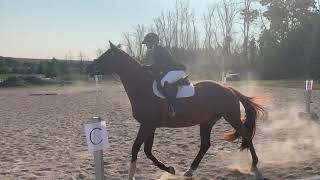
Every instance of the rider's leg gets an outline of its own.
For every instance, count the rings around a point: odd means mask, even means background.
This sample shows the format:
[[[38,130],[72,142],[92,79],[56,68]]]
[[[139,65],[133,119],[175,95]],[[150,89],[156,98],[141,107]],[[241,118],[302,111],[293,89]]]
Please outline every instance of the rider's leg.
[[[181,112],[180,108],[178,106],[178,102],[176,98],[177,90],[178,89],[176,85],[171,84],[166,81],[164,84],[164,89],[165,95],[168,101],[170,108],[171,112],[171,116],[175,116],[176,114],[180,114]]]

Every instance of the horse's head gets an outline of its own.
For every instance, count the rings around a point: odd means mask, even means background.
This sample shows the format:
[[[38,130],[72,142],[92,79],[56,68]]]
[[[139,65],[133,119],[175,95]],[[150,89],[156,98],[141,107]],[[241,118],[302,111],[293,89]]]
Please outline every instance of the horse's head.
[[[123,66],[123,62],[125,57],[123,54],[122,50],[117,46],[112,43],[109,40],[110,45],[110,49],[109,49],[93,62],[92,66],[95,70],[95,71],[103,74],[120,73],[121,69],[121,66]]]

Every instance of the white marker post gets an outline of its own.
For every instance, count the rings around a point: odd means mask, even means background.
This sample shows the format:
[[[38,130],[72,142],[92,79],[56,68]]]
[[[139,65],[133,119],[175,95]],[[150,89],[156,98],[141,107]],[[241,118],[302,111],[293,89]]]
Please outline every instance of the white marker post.
[[[314,80],[306,80],[306,111],[307,113],[311,113],[310,106],[312,93],[313,81]]]
[[[226,73],[223,71],[221,75],[222,75],[222,83],[226,83]]]
[[[96,84],[97,87],[99,83],[99,77],[100,76],[96,75],[94,77]]]
[[[101,121],[100,117],[94,117],[91,119],[95,122],[90,124],[85,124],[86,141],[87,141],[89,153],[93,153],[94,157],[95,166],[96,180],[103,180],[105,179],[104,174],[103,151],[103,150],[109,148],[110,146],[108,139],[108,136],[105,121]]]

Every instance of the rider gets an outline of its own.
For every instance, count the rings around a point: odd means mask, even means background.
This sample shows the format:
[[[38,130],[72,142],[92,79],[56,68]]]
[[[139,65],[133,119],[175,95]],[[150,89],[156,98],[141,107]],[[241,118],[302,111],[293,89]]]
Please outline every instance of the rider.
[[[144,65],[144,68],[153,73],[156,77],[156,79],[160,81],[163,88],[163,92],[167,99],[169,104],[170,116],[173,117],[177,114],[181,114],[182,112],[181,106],[178,106],[178,103],[176,99],[177,89],[178,89],[177,85],[172,84],[176,82],[181,79],[187,77],[185,72],[186,68],[184,65],[173,60],[173,56],[171,54],[166,48],[159,45],[159,38],[157,34],[153,33],[148,33],[144,38],[142,44],[145,44],[147,48],[146,56],[147,60],[150,65]]]

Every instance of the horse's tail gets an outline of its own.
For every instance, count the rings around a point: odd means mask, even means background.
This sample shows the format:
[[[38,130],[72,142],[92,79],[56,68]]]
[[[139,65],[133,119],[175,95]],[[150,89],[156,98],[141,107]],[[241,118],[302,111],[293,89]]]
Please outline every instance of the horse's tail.
[[[246,116],[242,119],[243,127],[241,128],[242,133],[246,135],[246,137],[242,137],[242,143],[240,149],[242,150],[249,147],[250,143],[253,138],[255,134],[256,126],[256,120],[259,114],[263,115],[265,114],[265,110],[264,109],[261,105],[257,103],[257,100],[261,99],[261,97],[248,97],[242,94],[238,91],[232,88],[230,88],[236,95],[239,99],[239,100],[243,105],[245,110]],[[233,140],[239,137],[240,137],[241,132],[237,132],[239,131],[237,130],[232,133],[225,135],[225,139],[228,140]]]

